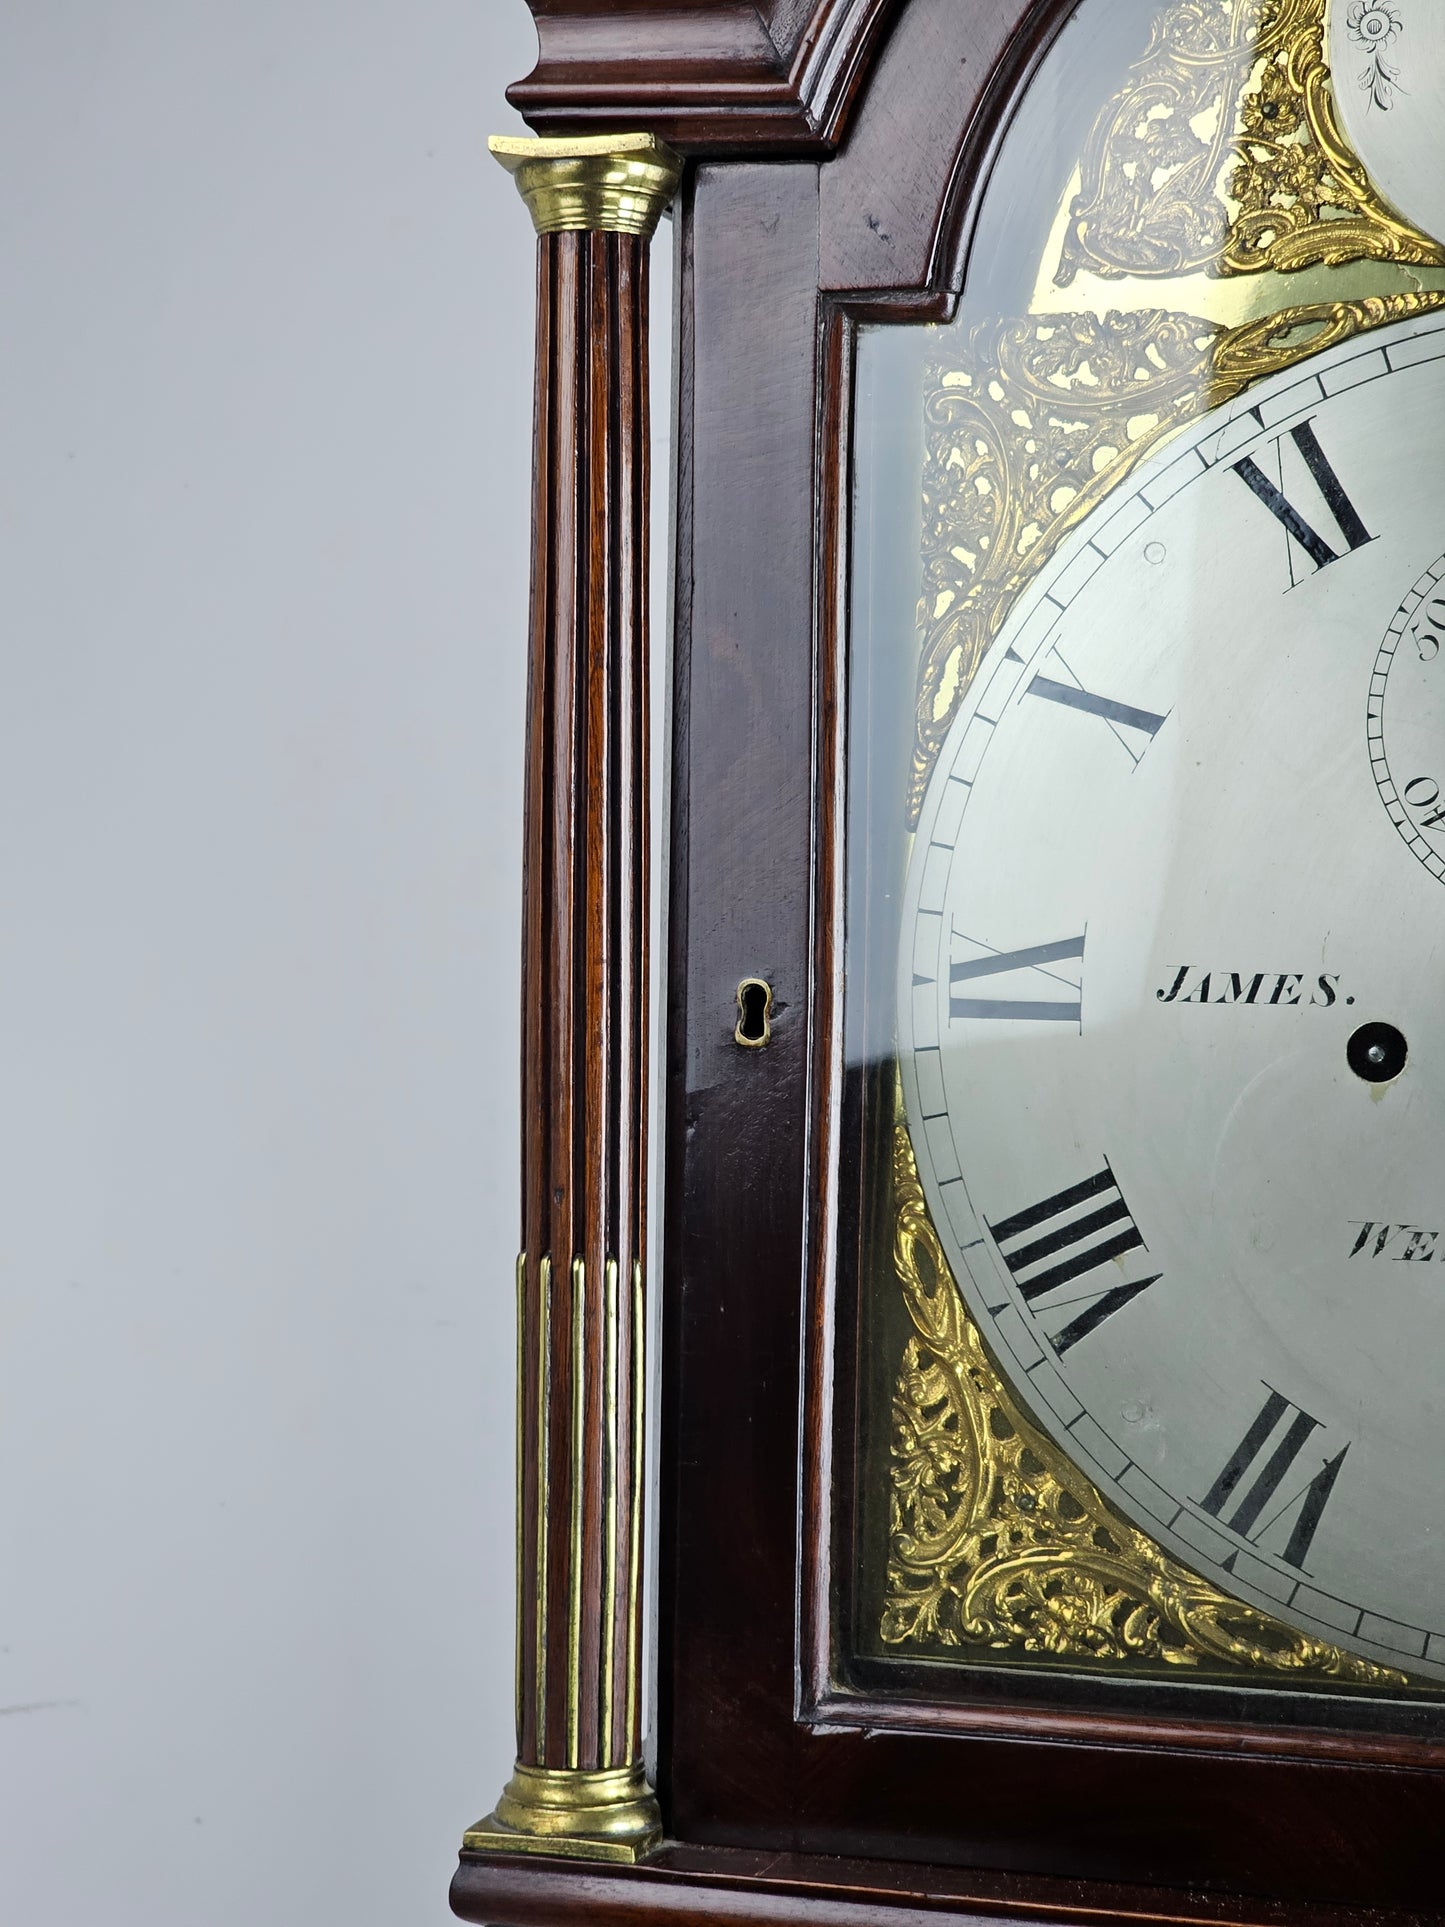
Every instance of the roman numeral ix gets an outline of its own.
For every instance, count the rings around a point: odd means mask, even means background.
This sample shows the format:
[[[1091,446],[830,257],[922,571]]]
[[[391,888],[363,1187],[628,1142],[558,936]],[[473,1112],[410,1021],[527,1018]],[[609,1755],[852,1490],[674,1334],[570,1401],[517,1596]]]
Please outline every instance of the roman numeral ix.
[[[953,962],[950,966],[949,1020],[1017,1018],[1038,1021],[1081,1021],[1082,994],[1081,981],[1047,967],[1084,958],[1085,936],[1009,951],[993,951],[953,928],[953,939],[987,951],[983,956]],[[1066,990],[1068,997],[1019,997],[977,996],[970,989],[961,993],[955,987],[1006,978],[1021,972],[1034,972]]]
[[[1282,450],[1285,437],[1280,435],[1272,443],[1280,481],[1272,481],[1251,455],[1230,464],[1233,470],[1274,517],[1319,570],[1340,559],[1340,551],[1331,545],[1290,501],[1284,491]],[[1373,540],[1320,445],[1310,419],[1288,430],[1288,438],[1301,456],[1346,545],[1346,552],[1352,552]],[[1296,582],[1292,550],[1289,551],[1291,586]]]
[[[988,1227],[1024,1301],[1032,1306],[1144,1244],[1107,1162],[1096,1174]],[[1060,1357],[1154,1283],[1162,1273],[1099,1290],[1086,1288],[1055,1303],[1049,1310],[1081,1308],[1054,1335],[1044,1334]]]
[[[1265,1516],[1321,1422],[1266,1385],[1267,1398],[1205,1497],[1201,1508],[1255,1546],[1292,1511],[1295,1517],[1282,1556],[1285,1562],[1301,1570],[1348,1449],[1348,1444],[1299,1485],[1291,1484],[1284,1498]],[[1236,1555],[1232,1553],[1223,1565],[1232,1572]]]

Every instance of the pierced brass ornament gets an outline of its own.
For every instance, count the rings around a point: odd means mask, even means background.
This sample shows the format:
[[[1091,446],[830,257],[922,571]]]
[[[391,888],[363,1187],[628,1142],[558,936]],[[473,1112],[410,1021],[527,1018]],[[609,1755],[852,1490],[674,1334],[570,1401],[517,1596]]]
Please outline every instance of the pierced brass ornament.
[[[612,232],[650,238],[675,194],[681,171],[681,158],[654,134],[636,133],[553,139],[493,136],[488,143],[492,155],[513,175],[539,235],[563,232]]]
[[[1075,1661],[1139,1661],[1180,1669],[1234,1672],[1265,1669],[1365,1686],[1400,1687],[1409,1683],[1404,1673],[1365,1661],[1230,1598],[1175,1561],[1113,1509],[1086,1477],[1027,1418],[998,1373],[965,1306],[928,1213],[906,1127],[899,1123],[894,1136],[895,1267],[916,1335],[907,1342],[894,1400],[889,1562],[881,1634],[885,1643],[939,1654],[1015,1654]]]
[[[988,319],[970,328],[956,356],[930,370],[924,397],[923,558],[917,722],[907,820],[916,823],[929,775],[957,707],[1013,602],[1061,536],[1085,516],[1162,437],[1206,407],[1211,352],[1218,330],[1192,316],[1155,309],[1144,313]]]
[[[1084,270],[1103,277],[1258,274],[1366,259],[1441,266],[1445,250],[1398,214],[1379,194],[1339,128],[1325,55],[1325,0],[1182,0],[1156,17],[1150,46],[1096,120],[1086,143],[1054,281],[1065,288]]]
[[[925,397],[924,541],[917,730],[906,820],[916,823],[929,773],[967,685],[1014,600],[1059,541],[1173,430],[1268,376],[1353,334],[1445,304],[1445,249],[1400,218],[1378,194],[1338,128],[1325,59],[1325,0],[1179,0],[1156,17],[1150,46],[1096,120],[1046,254],[1030,317],[991,318],[974,325],[948,363],[933,368]],[[1278,276],[1364,261],[1376,287],[1326,286],[1327,276],[1305,274],[1292,291]],[[1222,288],[1228,276],[1264,277],[1242,300]],[[1165,279],[1180,306],[1159,305]]]
[[[906,821],[916,824],[931,769],[969,683],[1017,597],[1064,537],[1173,431],[1267,377],[1359,333],[1445,305],[1445,290],[1424,290],[1297,305],[1225,329],[1191,314],[1155,309],[989,319],[975,324],[947,362],[937,362],[927,375],[924,399],[923,545],[915,740]]]

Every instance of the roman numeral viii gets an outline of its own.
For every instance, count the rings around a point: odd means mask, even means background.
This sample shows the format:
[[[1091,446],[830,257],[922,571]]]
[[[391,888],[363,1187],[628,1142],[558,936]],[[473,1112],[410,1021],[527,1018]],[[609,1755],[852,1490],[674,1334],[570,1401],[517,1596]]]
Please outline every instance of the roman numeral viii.
[[[1002,1220],[987,1224],[1026,1304],[1050,1297],[1128,1252],[1145,1245],[1107,1163],[1097,1174]],[[1098,1290],[1085,1288],[1053,1305],[1052,1310],[1080,1308],[1048,1341],[1061,1356],[1156,1282],[1162,1273]]]
[[[1323,1512],[1349,1447],[1322,1462],[1319,1470],[1297,1485],[1290,1476],[1320,1421],[1266,1385],[1267,1398],[1202,1502],[1202,1509],[1254,1545],[1293,1512],[1293,1521],[1282,1558],[1302,1570]],[[1287,1480],[1291,1481],[1281,1502],[1265,1516]],[[1232,1571],[1235,1554],[1224,1565]]]
[[[1081,1022],[1081,981],[1049,966],[1083,959],[1085,940],[1083,936],[1011,951],[993,951],[955,930],[953,939],[987,951],[985,955],[953,962],[950,966],[949,1020],[1018,1018],[1039,1021],[1066,1021]],[[957,985],[973,986],[992,980],[1017,979],[1008,989],[1032,988],[1039,976],[1066,990],[1067,997],[978,996],[970,989],[960,992]]]
[[[1280,480],[1273,482],[1251,455],[1230,464],[1233,470],[1274,517],[1319,570],[1340,559],[1341,552],[1329,543],[1286,496],[1283,475],[1283,445],[1286,438],[1280,435],[1271,443]],[[1345,544],[1345,552],[1352,552],[1373,540],[1319,443],[1311,420],[1306,420],[1288,431],[1288,438],[1302,459]],[[1295,583],[1293,553],[1290,549],[1291,587]]]

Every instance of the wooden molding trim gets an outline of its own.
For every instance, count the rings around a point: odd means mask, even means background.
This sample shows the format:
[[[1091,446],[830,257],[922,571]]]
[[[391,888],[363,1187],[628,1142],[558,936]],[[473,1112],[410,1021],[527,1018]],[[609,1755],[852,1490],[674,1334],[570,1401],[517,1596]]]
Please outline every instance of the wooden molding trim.
[[[1292,1906],[1220,1895],[989,1872],[771,1851],[669,1844],[645,1863],[625,1870],[537,1860],[523,1868],[499,1858],[464,1853],[451,1887],[451,1908],[462,1920],[494,1927],[966,1927],[1009,1921],[1015,1927],[1417,1927],[1421,1917],[1324,1905]]]
[[[528,0],[539,36],[539,59],[532,73],[508,90],[508,99],[542,133],[584,132],[593,127],[628,126],[652,132],[693,155],[766,150],[821,156],[836,148],[867,67],[900,7],[900,0]]]

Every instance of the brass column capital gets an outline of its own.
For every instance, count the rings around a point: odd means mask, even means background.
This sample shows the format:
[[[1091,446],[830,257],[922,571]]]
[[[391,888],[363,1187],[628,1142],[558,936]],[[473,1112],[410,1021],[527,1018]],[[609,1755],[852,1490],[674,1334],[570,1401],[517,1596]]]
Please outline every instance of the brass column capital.
[[[549,139],[492,135],[488,147],[500,164],[512,174],[540,235],[564,232],[610,232],[650,239],[675,193],[681,170],[681,158],[655,135],[634,133]]]

